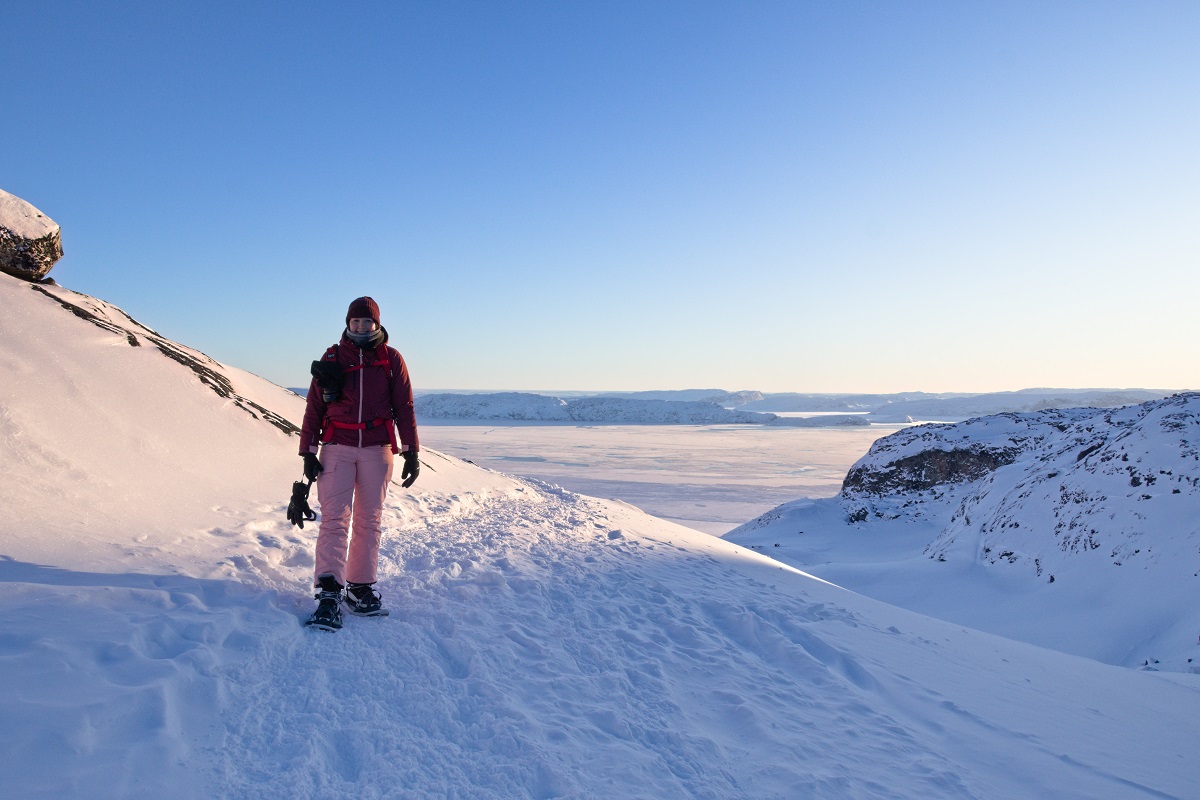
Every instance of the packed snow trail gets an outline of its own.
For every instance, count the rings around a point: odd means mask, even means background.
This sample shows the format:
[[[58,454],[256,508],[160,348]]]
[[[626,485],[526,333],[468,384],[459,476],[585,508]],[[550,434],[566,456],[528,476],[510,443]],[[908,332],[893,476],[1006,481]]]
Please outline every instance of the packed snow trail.
[[[1187,797],[1200,778],[1192,750],[1199,731],[1200,690],[1188,677],[1127,671],[962,629],[869,601],[718,539],[648,517],[634,509],[529,485],[523,493],[459,495],[415,519],[402,502],[389,504],[380,586],[393,613],[389,619],[350,618],[338,634],[304,630],[298,623],[313,605],[306,588],[312,563],[270,564],[267,557],[288,534],[281,503],[230,560],[246,566],[239,582],[221,578],[231,562],[216,563],[208,577],[100,574],[0,561],[0,576],[12,621],[2,639],[9,698],[0,726],[6,784],[26,796],[157,797],[433,797],[830,798],[1055,796]]]
[[[286,627],[260,656],[235,670],[237,692],[246,691],[247,714],[232,723],[224,751],[230,755],[230,794],[257,791],[279,796],[330,796],[375,785],[381,797],[412,788],[414,796],[511,797],[715,797],[768,796],[808,783],[818,797],[823,784],[851,783],[835,760],[813,776],[783,766],[802,754],[779,752],[767,730],[807,728],[813,723],[794,713],[809,693],[835,687],[822,664],[811,659],[795,665],[779,632],[739,617],[754,611],[727,609],[716,598],[738,574],[709,555],[626,534],[598,503],[545,494],[536,502],[494,501],[467,519],[406,531],[385,540],[381,586],[394,613],[388,620],[352,620],[335,636],[315,636]],[[803,667],[805,685],[784,679],[777,666],[752,683],[727,685],[722,676],[761,671],[764,665],[724,628],[765,645],[792,670]],[[838,759],[865,759],[897,770],[902,744],[889,737],[839,752]],[[679,571],[706,564],[684,596],[651,565],[662,559]],[[873,725],[860,704],[836,691],[829,702],[847,725]],[[283,756],[273,777],[253,768],[264,746]],[[849,616],[802,604],[796,619]],[[770,715],[754,707],[768,697],[776,708]],[[813,743],[814,756],[828,761],[834,754]],[[776,751],[764,760],[762,746]]]
[[[809,591],[854,602],[853,596],[728,545],[609,504],[563,493],[531,492],[527,499],[493,499],[466,517],[410,527],[385,538],[380,587],[394,614],[387,620],[349,618],[340,633],[322,636],[289,623],[273,627],[253,656],[229,668],[221,794],[319,798],[348,793],[369,797],[628,797],[632,798],[895,797],[898,779],[909,797],[997,797],[1039,787],[1058,797],[1092,797],[1112,791],[1115,782],[1089,742],[1066,754],[1054,737],[1040,742],[1044,698],[1005,698],[1006,677],[990,681],[994,694],[978,697],[977,658],[965,659],[965,696],[941,694],[940,680],[923,679],[921,661],[944,658],[943,643],[901,635]],[[907,660],[863,658],[839,639],[883,638],[902,645]],[[1119,740],[1112,757],[1143,735],[1142,748],[1172,741],[1158,730],[1160,723],[1104,731]],[[1163,797],[1152,787],[1118,781],[1123,796]],[[1072,680],[1086,686],[1095,665],[1080,661]],[[297,618],[312,605],[307,595],[290,597]],[[1089,725],[1106,728],[1102,714],[1080,708]],[[918,627],[927,621],[898,611],[896,618]],[[963,751],[976,751],[979,763],[963,763]],[[1178,717],[1167,702],[1160,712]]]

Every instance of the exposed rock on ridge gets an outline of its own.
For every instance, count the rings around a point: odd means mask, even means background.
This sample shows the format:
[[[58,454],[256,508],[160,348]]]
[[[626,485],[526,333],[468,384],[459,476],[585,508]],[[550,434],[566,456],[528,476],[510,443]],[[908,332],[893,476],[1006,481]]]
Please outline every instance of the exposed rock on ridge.
[[[0,271],[28,281],[40,281],[63,255],[60,227],[31,204],[7,192],[0,190]]]
[[[1055,410],[1032,414],[1005,414],[953,424],[928,424],[906,429],[876,441],[867,454],[852,466],[843,482],[841,497],[847,506],[855,506],[851,515],[865,507],[874,515],[884,515],[883,509],[898,497],[909,503],[915,495],[928,492],[938,494],[980,479],[998,468],[1014,463],[1020,455],[1044,441],[1047,437],[1065,430],[1077,419],[1097,413],[1094,409],[1080,410]]]
[[[940,485],[969,482],[980,478],[999,467],[1012,463],[1020,451],[1012,448],[990,448],[975,445],[970,447],[946,450],[934,449],[898,459],[881,469],[857,465],[849,471],[843,483],[843,490],[872,495],[883,495],[896,492],[924,491]]]

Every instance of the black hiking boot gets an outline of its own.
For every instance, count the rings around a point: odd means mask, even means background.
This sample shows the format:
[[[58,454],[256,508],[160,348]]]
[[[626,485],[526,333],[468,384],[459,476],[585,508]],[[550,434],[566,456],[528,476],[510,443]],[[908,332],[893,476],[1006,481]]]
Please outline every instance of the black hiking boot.
[[[371,583],[362,584],[348,582],[343,599],[349,613],[361,616],[386,616],[389,612],[382,607],[380,594],[374,589]]]
[[[342,596],[342,587],[331,575],[322,575],[319,579],[319,587],[315,597],[318,602],[317,608],[307,621],[305,625],[328,631],[336,631],[342,628],[342,617],[340,609],[340,603]]]

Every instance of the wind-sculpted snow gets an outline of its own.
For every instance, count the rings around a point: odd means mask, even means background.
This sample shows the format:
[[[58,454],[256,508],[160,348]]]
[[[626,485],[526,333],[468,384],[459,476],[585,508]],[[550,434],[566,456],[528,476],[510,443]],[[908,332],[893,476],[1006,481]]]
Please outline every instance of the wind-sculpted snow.
[[[314,525],[293,529],[283,517],[291,482],[300,472],[292,437],[218,394],[189,368],[32,292],[0,281],[5,314],[0,317],[0,443],[6,479],[0,483],[0,582],[6,621],[0,636],[0,784],[11,797],[170,798],[250,797],[507,798],[805,798],[1189,797],[1200,778],[1193,745],[1200,733],[1200,692],[1183,680],[1115,668],[1008,641],[882,605],[722,540],[650,517],[632,508],[501,475],[426,449],[414,489],[393,488],[385,509],[378,587],[393,615],[380,619],[351,618],[337,635],[304,629],[299,622],[310,611]],[[293,420],[302,401],[276,386],[221,366],[237,393]],[[80,436],[77,420],[104,434]],[[146,405],[131,410],[130,385]]]

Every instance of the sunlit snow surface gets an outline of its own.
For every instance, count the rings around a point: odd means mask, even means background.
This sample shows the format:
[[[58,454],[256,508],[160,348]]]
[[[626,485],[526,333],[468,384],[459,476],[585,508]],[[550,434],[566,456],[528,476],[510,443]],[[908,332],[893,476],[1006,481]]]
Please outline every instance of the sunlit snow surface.
[[[478,468],[427,448],[421,478],[411,493],[394,487],[386,511],[379,587],[393,612],[389,619],[351,619],[337,635],[306,630],[315,530],[291,528],[282,517],[291,481],[299,474],[296,440],[205,385],[115,308],[56,287],[50,297],[0,275],[0,454],[0,600],[0,783],[6,796],[38,798],[936,798],[1190,798],[1200,783],[1200,688],[1195,677],[1126,670],[1014,642],[890,607],[818,580],[730,542],[645,515],[628,505],[592,499]],[[245,373],[204,361],[229,377],[238,393],[295,421],[301,401]],[[106,327],[63,309],[55,297],[89,308]]]

